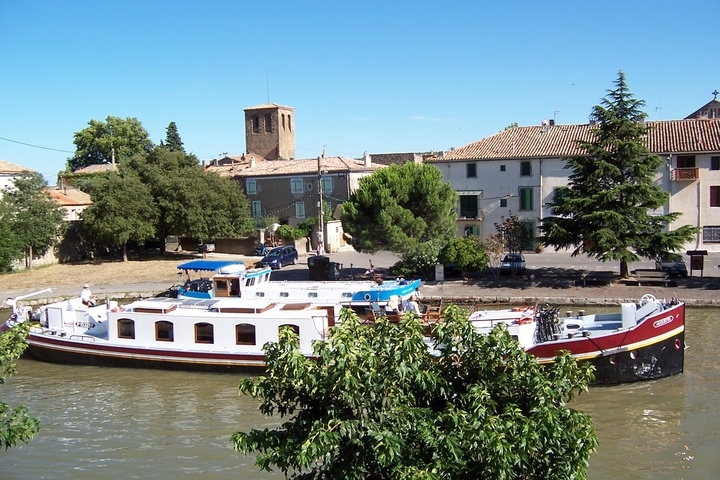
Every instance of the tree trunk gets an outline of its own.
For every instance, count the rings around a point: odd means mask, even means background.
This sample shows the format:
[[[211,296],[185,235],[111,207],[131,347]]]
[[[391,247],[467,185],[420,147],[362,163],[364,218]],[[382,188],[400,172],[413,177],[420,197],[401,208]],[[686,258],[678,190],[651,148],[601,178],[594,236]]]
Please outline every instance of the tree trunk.
[[[122,260],[123,262],[127,262],[128,261],[127,252],[127,243],[124,243],[122,246]]]
[[[628,265],[627,261],[624,260],[620,262],[620,277],[622,278],[626,278],[629,276]]]

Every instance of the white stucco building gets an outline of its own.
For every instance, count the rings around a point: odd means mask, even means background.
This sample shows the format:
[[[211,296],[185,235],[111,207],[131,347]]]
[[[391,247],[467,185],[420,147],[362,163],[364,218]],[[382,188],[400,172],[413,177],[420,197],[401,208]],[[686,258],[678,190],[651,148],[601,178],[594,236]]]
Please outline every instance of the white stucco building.
[[[511,128],[427,161],[438,167],[459,195],[458,212],[458,235],[476,234],[485,237],[496,233],[495,225],[512,215],[517,215],[536,236],[539,223],[551,213],[544,205],[553,200],[556,188],[567,185],[570,171],[566,167],[564,158],[584,154],[576,145],[576,140],[592,141],[593,124],[557,125],[550,121],[537,126]],[[720,251],[720,101],[715,99],[686,119],[648,122],[647,145],[651,152],[665,159],[665,165],[657,172],[656,183],[670,194],[670,199],[663,212],[678,212],[682,214],[670,229],[687,224],[700,227],[701,232],[693,242],[686,245],[687,250],[701,249],[716,252]]]

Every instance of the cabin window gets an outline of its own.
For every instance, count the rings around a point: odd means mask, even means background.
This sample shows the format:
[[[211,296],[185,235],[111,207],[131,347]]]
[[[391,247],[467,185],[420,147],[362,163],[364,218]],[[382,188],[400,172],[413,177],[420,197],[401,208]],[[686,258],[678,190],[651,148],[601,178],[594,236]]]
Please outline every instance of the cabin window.
[[[236,345],[256,345],[256,337],[255,326],[250,324],[239,324],[235,326],[236,338]]]
[[[166,341],[170,342],[174,341],[174,327],[172,323],[168,321],[159,321],[155,323],[156,341]]]
[[[316,292],[309,292],[308,295],[309,298],[316,298],[318,297],[318,293]]]
[[[214,328],[212,324],[204,322],[200,322],[195,324],[195,343],[212,344],[214,343]]]
[[[228,286],[228,282],[225,280],[216,279],[215,282],[215,294],[218,295],[227,296]]]
[[[259,291],[255,293],[255,296],[260,298],[264,297],[264,292],[259,292]]]
[[[342,294],[342,298],[352,298],[353,294],[352,292],[343,292]]]
[[[285,298],[289,297],[289,292],[280,292],[280,297]]]
[[[118,319],[117,323],[118,333],[118,338],[129,339],[135,339],[135,323],[133,319]]]
[[[245,286],[251,286],[255,284],[255,277],[251,277],[253,278],[247,278],[245,284]]]
[[[278,327],[278,331],[279,333],[282,329],[287,328],[291,329],[295,334],[299,336],[300,335],[300,331],[299,326],[295,325],[287,324],[283,324]]]

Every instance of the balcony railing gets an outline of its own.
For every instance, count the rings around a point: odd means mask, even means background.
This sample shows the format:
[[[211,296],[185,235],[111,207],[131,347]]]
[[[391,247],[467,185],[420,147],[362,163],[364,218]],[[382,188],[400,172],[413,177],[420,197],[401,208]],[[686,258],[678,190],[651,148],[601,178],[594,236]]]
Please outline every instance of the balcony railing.
[[[672,181],[693,181],[699,179],[699,169],[696,167],[686,167],[684,168],[677,168],[672,170]]]

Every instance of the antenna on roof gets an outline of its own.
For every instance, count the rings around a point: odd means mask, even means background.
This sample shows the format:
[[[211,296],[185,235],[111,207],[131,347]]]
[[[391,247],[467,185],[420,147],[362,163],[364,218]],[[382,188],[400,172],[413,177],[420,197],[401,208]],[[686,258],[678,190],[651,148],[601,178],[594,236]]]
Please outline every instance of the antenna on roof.
[[[269,87],[269,79],[267,69],[266,71],[266,85],[267,99],[267,103],[270,104]]]

